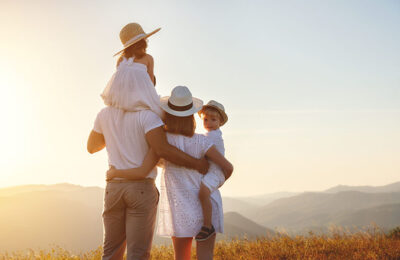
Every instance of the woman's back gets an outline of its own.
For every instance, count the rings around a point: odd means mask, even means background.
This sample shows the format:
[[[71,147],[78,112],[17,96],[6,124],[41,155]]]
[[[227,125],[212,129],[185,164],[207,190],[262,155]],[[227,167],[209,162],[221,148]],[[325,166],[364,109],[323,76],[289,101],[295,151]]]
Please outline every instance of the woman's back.
[[[165,161],[165,178],[169,183],[170,187],[174,188],[183,189],[199,189],[201,181],[202,175],[195,170],[182,167],[174,164],[168,161]],[[206,136],[198,134],[195,134],[191,137],[183,136],[183,135],[167,133],[167,138],[169,143],[184,152],[191,156],[196,158],[200,158],[204,156],[206,152],[212,145]]]
[[[163,173],[161,177],[161,197],[159,205],[159,227],[158,231],[159,235],[167,236],[186,237],[192,237],[196,235],[202,226],[203,220],[203,216],[199,199],[198,194],[203,175],[194,170],[178,166],[165,160]],[[175,134],[167,133],[168,142],[188,154],[196,158],[200,158],[204,156],[208,149],[213,145],[205,135],[195,134],[191,137]],[[222,201],[218,190],[211,195],[213,210],[213,223],[218,233],[223,231],[223,224]]]

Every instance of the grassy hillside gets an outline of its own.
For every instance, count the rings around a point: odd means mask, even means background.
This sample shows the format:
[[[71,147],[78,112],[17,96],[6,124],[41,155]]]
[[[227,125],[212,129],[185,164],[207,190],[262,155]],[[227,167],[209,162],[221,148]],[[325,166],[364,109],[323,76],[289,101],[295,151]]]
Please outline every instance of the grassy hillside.
[[[246,260],[292,259],[358,259],[362,260],[371,259],[400,259],[400,239],[390,238],[380,232],[371,231],[369,232],[360,232],[352,234],[341,232],[334,233],[329,236],[318,236],[311,234],[308,236],[301,236],[291,237],[283,235],[277,235],[271,238],[261,238],[257,240],[250,241],[246,240],[222,241],[218,242],[215,249],[215,260],[233,259],[237,260],[241,259]],[[0,254],[0,259],[51,259],[55,260],[80,259],[94,260],[101,259],[101,248],[78,255],[74,255],[60,247],[56,247],[49,251],[39,251],[17,252],[5,254]],[[173,248],[170,246],[155,246],[152,250],[152,260],[164,260],[173,259]],[[194,248],[192,254],[192,259],[196,259]]]

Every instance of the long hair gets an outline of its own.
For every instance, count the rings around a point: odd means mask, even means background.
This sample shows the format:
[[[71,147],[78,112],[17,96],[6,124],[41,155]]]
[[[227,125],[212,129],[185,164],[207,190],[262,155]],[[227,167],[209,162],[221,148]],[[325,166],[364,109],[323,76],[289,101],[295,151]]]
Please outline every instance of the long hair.
[[[196,126],[196,122],[194,116],[192,115],[184,117],[178,117],[173,115],[166,112],[165,115],[165,119],[164,121],[165,125],[164,127],[166,131],[167,132],[175,134],[180,134],[185,136],[192,137],[194,134]]]
[[[119,58],[117,63],[117,67],[123,59],[124,57],[127,59],[131,58],[129,57],[134,57],[138,59],[143,58],[141,57],[145,56],[147,47],[147,43],[146,39],[143,39],[134,44],[124,50]]]

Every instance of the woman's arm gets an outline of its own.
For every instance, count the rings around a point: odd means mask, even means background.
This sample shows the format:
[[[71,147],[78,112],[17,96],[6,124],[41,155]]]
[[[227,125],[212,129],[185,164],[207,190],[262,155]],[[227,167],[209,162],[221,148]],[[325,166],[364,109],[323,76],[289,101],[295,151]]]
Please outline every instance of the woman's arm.
[[[118,177],[133,180],[137,180],[144,179],[156,165],[159,159],[158,155],[151,149],[150,149],[146,155],[143,162],[141,166],[137,168],[133,168],[129,169],[119,170],[112,166],[110,168],[107,172],[107,175],[106,180],[110,180],[116,177]]]
[[[87,148],[88,152],[92,154],[101,150],[105,147],[105,140],[103,134],[98,133],[92,130],[89,136],[87,143]]]
[[[219,166],[220,166],[225,176],[226,181],[232,174],[233,170],[233,165],[220,153],[218,151],[214,145],[206,152],[206,157],[210,159]]]

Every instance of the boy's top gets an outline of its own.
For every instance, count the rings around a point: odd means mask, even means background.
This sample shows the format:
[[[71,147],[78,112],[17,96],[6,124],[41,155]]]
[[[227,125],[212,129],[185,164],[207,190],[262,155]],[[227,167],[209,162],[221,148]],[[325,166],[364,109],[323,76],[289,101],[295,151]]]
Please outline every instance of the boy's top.
[[[225,155],[224,141],[223,140],[222,135],[222,131],[219,129],[215,130],[213,130],[208,132],[205,134],[208,138],[216,147],[219,152],[223,155]]]

